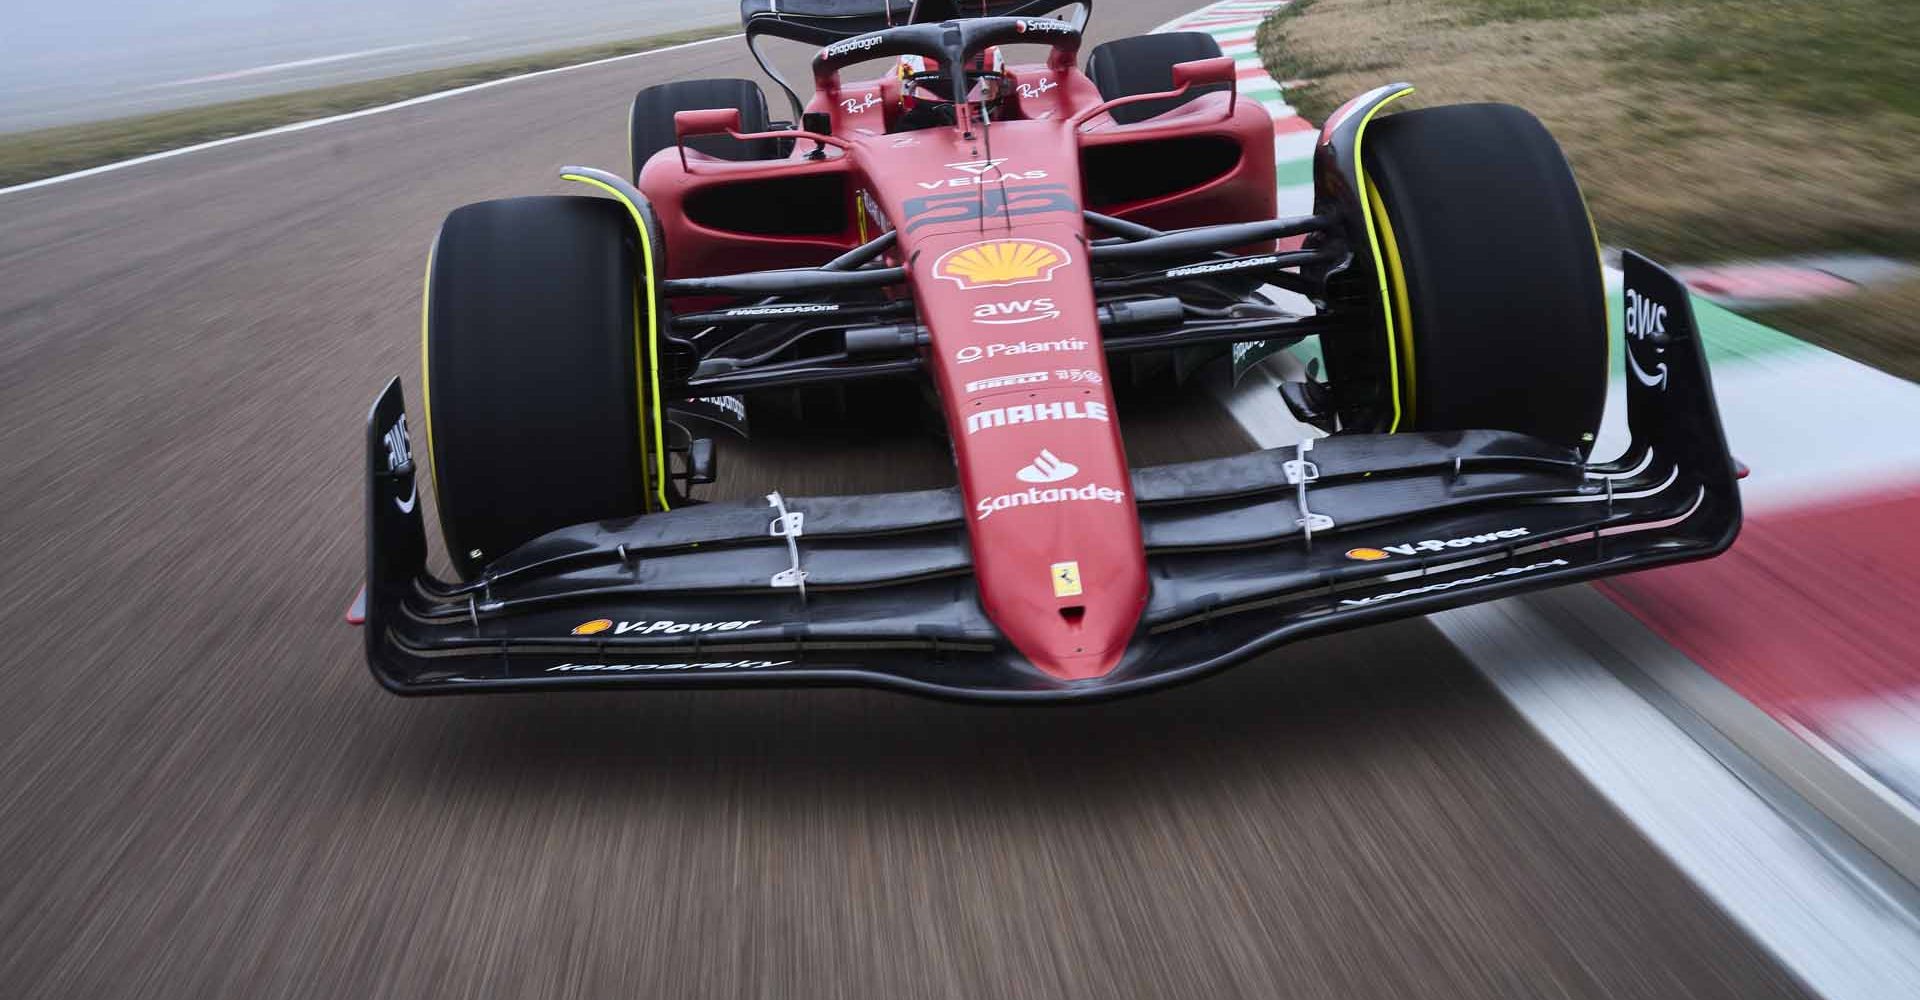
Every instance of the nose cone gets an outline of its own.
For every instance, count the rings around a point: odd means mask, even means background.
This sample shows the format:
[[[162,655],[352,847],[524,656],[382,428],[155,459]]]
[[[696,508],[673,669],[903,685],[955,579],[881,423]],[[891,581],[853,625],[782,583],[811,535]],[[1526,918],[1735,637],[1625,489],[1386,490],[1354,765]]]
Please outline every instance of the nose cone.
[[[1058,407],[1062,426],[997,427],[1019,445],[972,455],[966,471],[977,578],[985,610],[1011,642],[1040,670],[1060,680],[1083,680],[1104,676],[1119,663],[1143,610],[1147,591],[1144,550],[1117,431],[1106,418],[1106,405],[1086,398],[1048,402],[1048,393],[1033,392],[1031,401],[980,410],[983,414],[1016,407]]]

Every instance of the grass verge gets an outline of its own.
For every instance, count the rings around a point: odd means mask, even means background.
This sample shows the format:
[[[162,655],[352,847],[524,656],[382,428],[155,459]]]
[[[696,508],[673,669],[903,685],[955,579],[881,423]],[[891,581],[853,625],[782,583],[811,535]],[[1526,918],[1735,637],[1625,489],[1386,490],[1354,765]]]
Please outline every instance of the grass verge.
[[[1303,0],[1279,11],[1260,31],[1261,53],[1277,79],[1310,81],[1287,96],[1309,119],[1320,120],[1348,96],[1389,80],[1404,79],[1421,86],[1413,102],[1505,101],[1524,105],[1541,118],[1560,141],[1586,189],[1603,240],[1676,262],[1852,250],[1920,258],[1920,102],[1920,32],[1907,5],[1887,0]],[[1768,313],[1767,320],[1831,348],[1912,377],[1920,373],[1920,327],[1893,303],[1914,304],[1911,288]]]
[[[22,183],[122,160],[316,118],[351,112],[437,92],[527,73],[635,53],[736,33],[737,26],[726,25],[420,72],[395,77],[138,116],[0,135],[0,186]]]

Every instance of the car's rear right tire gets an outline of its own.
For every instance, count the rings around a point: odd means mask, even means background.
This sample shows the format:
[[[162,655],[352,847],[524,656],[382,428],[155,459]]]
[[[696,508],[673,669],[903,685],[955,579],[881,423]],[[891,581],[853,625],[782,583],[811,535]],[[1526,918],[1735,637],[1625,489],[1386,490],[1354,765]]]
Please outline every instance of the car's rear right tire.
[[[1222,53],[1215,37],[1202,32],[1173,32],[1122,38],[1098,45],[1086,59],[1086,73],[1106,100],[1173,90],[1172,67],[1180,63],[1220,57]],[[1130,124],[1163,114],[1206,93],[1225,90],[1223,85],[1196,86],[1180,97],[1136,103],[1115,108],[1110,113],[1116,122]]]
[[[647,508],[642,436],[650,431],[638,399],[642,360],[636,354],[645,323],[646,297],[638,291],[633,224],[622,204],[592,197],[550,196],[487,201],[456,209],[444,222],[431,255],[423,307],[423,401],[432,480],[449,557],[463,578],[472,578],[490,560],[542,534],[563,526],[642,513]]]
[[[645,163],[658,151],[676,146],[674,115],[683,110],[738,109],[741,113],[741,133],[768,132],[770,119],[765,94],[755,82],[742,79],[699,79],[676,81],[644,88],[637,94],[631,106],[629,135],[632,174],[636,182]],[[779,140],[763,139],[742,141],[726,136],[702,136],[689,139],[687,147],[715,157],[732,160],[772,159],[781,155]]]

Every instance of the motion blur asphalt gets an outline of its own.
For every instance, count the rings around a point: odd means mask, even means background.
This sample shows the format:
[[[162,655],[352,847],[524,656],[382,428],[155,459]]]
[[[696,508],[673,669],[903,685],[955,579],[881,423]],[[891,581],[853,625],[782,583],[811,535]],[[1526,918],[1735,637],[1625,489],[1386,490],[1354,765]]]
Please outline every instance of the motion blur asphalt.
[[[971,708],[866,691],[556,695],[400,701],[377,689],[341,616],[362,575],[360,445],[365,407],[390,373],[417,387],[418,288],[426,246],[445,211],[479,198],[566,190],[553,174],[563,162],[623,166],[625,106],[637,86],[677,77],[749,74],[738,43],[720,42],[137,168],[0,199],[0,863],[0,994],[22,997],[950,997],[1087,996],[1764,998],[1800,991],[1567,766],[1424,621],[1302,643],[1203,683],[1119,703],[1064,709]],[[952,471],[941,450],[876,430],[796,448],[761,443],[725,454],[726,492],[855,490],[943,481]],[[1123,419],[1135,461],[1168,461],[1245,448],[1241,432],[1208,402],[1133,400]],[[1099,12],[1102,38],[1147,30],[1182,7],[1114,2]]]

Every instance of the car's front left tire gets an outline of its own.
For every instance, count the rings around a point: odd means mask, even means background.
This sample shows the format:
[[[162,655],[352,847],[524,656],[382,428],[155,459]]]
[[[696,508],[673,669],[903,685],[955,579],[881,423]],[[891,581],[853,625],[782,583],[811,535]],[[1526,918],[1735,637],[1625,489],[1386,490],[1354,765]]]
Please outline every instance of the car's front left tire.
[[[1391,345],[1380,354],[1392,359],[1393,404],[1400,430],[1509,429],[1589,451],[1596,439],[1607,392],[1609,325],[1600,262],[1592,223],[1575,177],[1557,143],[1533,115],[1509,104],[1435,106],[1385,116],[1367,128],[1362,149],[1365,181],[1388,296],[1383,310],[1391,317]]]

